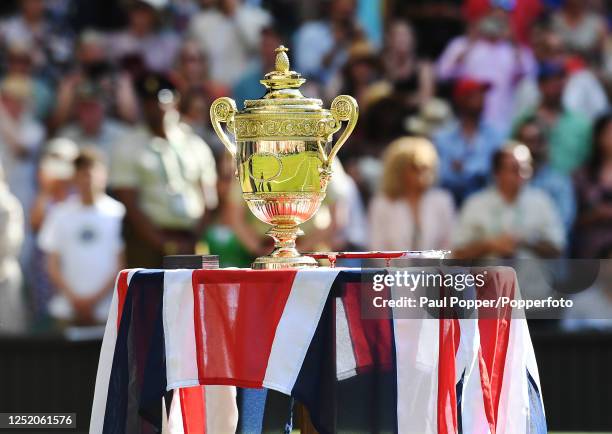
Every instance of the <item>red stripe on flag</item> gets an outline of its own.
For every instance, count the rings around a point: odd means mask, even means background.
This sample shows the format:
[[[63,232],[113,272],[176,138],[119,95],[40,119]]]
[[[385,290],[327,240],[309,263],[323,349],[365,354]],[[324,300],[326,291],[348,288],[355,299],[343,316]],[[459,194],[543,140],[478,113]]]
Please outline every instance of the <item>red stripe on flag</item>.
[[[367,372],[373,368],[381,370],[390,369],[392,365],[393,350],[391,322],[388,318],[372,319],[363,319],[361,307],[362,291],[372,294],[372,289],[359,282],[349,282],[345,284],[343,300],[356,363],[356,372],[361,373]],[[380,295],[385,299],[391,298],[389,289],[385,288]]]
[[[437,418],[438,434],[454,434],[458,433],[457,414],[456,377],[456,356],[459,346],[460,336],[459,321],[456,319],[445,318],[448,314],[442,311],[439,321],[439,350],[438,383]]]
[[[205,391],[204,386],[191,387],[178,389],[180,400],[184,434],[206,434],[207,429],[206,420]]]
[[[117,298],[118,302],[117,321],[117,330],[119,330],[127,293],[128,285],[128,280],[129,270],[124,270],[119,273],[117,284]]]
[[[491,389],[491,384],[488,373],[488,369],[482,353],[482,347],[480,347],[478,351],[478,359],[482,392],[483,394],[483,402],[485,415],[489,426],[490,434],[496,434],[496,413],[493,407],[493,403],[494,399],[492,390]]]
[[[512,307],[506,306],[502,308],[491,307],[479,309],[479,319],[478,323],[480,338],[479,363],[481,375],[481,381],[486,415],[490,426],[491,434],[495,434],[499,408],[507,349],[508,347]],[[493,270],[489,268],[487,278],[484,286],[478,290],[478,299],[497,300],[500,296],[514,298],[516,278],[513,268],[499,268]]]
[[[265,374],[272,345],[278,324],[282,316],[297,270],[246,271],[242,270],[196,270],[193,274],[194,308],[194,324],[196,336],[196,351],[200,384],[235,385],[245,387],[261,387]]]

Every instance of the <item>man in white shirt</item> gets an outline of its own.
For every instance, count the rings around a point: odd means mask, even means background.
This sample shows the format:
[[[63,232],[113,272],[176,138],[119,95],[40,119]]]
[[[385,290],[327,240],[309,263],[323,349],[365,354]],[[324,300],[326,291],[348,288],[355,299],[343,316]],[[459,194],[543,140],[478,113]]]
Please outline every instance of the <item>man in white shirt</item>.
[[[62,321],[86,325],[105,322],[107,316],[115,277],[123,265],[123,243],[121,237],[121,227],[125,209],[123,205],[105,194],[107,174],[106,169],[98,152],[92,149],[83,149],[75,161],[75,186],[78,193],[65,201],[56,205],[44,221],[38,240],[40,248],[47,254],[49,275],[58,292],[49,303],[49,312],[51,316]]]
[[[115,195],[126,207],[127,211],[124,231],[128,267],[161,268],[164,255],[193,254],[199,238],[208,222],[211,210],[217,206],[217,173],[213,155],[207,144],[180,120],[176,107],[177,97],[170,82],[162,76],[155,74],[144,77],[136,86],[141,98],[145,124],[134,128],[112,147],[112,159],[109,184]]]
[[[461,210],[459,223],[455,236],[453,253],[455,257],[471,259],[482,258],[551,257],[559,256],[565,245],[565,231],[560,218],[551,198],[543,191],[526,185],[532,170],[530,153],[525,145],[511,142],[495,153],[493,159],[493,166],[495,181],[494,185],[469,197]]]

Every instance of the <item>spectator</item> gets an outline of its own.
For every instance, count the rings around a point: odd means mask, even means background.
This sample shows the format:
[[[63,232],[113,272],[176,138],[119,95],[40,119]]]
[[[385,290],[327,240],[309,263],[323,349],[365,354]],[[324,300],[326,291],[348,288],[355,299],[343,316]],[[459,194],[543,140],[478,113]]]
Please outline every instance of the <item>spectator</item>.
[[[582,56],[592,62],[598,62],[601,56],[601,52],[607,31],[607,26],[603,17],[589,10],[589,6],[586,2],[579,0],[563,0],[563,6],[552,16],[552,26],[555,31],[559,33],[567,47],[574,53]]]
[[[497,13],[507,13],[509,22],[512,32],[512,37],[522,43],[528,43],[528,37],[531,27],[543,11],[545,1],[537,0],[515,0],[511,1],[501,0],[466,0],[462,2],[463,4],[463,12],[469,23],[488,15],[492,10],[497,9]]]
[[[22,282],[22,273],[18,261],[19,254],[24,234],[24,216],[20,203],[10,192],[5,182],[1,163],[0,165],[0,319],[0,333],[11,333],[23,331],[25,324],[25,310],[23,305]]]
[[[514,125],[520,125],[525,118],[534,117],[547,131],[546,138],[549,144],[549,158],[552,167],[564,174],[570,174],[585,161],[589,153],[591,128],[588,119],[581,114],[568,111],[563,107],[562,100],[563,91],[566,81],[566,71],[563,65],[556,63],[544,63],[539,67],[538,78],[541,101],[539,105],[522,114]]]
[[[19,199],[25,215],[29,215],[36,193],[36,175],[38,154],[44,140],[45,132],[42,125],[35,120],[29,108],[32,92],[30,80],[19,77],[10,77],[4,79],[0,85],[0,160],[5,168],[7,183],[11,192]],[[31,231],[26,227],[25,237],[20,259],[22,267],[28,267],[32,245]]]
[[[113,120],[108,118],[107,113],[107,106],[102,89],[94,82],[82,82],[75,91],[75,114],[76,122],[67,126],[58,132],[57,136],[69,139],[80,147],[95,147],[103,154],[106,161],[110,161],[110,153],[113,146],[125,132],[125,127]]]
[[[29,108],[29,104],[31,96],[31,90],[30,81],[17,77],[11,77],[3,80],[0,86],[0,157],[6,170],[7,181],[10,189],[19,199],[25,209],[29,211],[35,188],[36,166],[37,154],[41,146],[45,134],[42,126],[33,118]]]
[[[593,134],[593,152],[587,163],[575,176],[576,190],[579,200],[578,214],[575,228],[576,242],[576,253],[581,257],[593,258],[601,257],[602,252],[609,251],[612,244],[612,115],[604,114],[595,124]]]
[[[366,209],[357,184],[353,178],[347,173],[339,159],[335,158],[332,162],[332,170],[334,175],[328,187],[338,198],[332,209],[334,212],[333,218],[335,219],[334,232],[331,236],[333,239],[332,246],[336,249],[344,251],[364,250],[368,244],[368,222]]]
[[[367,42],[362,41],[354,44],[349,50],[349,56],[346,63],[340,70],[338,75],[331,80],[327,87],[327,99],[332,100],[336,94],[348,94],[354,96],[359,104],[360,109],[367,111],[369,102],[373,99],[372,97],[380,94],[382,88],[384,93],[391,93],[390,84],[386,81],[382,80],[382,67],[380,59]]]
[[[393,94],[390,88],[385,89],[386,86],[377,86],[368,98],[368,108],[360,114],[360,118],[355,130],[351,137],[354,142],[351,152],[359,156],[364,154],[373,156],[378,159],[389,142],[407,133],[406,125],[407,119],[410,114],[405,106],[403,101],[398,96]],[[381,92],[381,95],[376,95],[377,90]]]
[[[59,81],[57,93],[57,101],[51,121],[52,128],[59,128],[72,119],[76,111],[77,91],[81,85],[90,86],[100,89],[100,96],[108,110],[112,110],[117,117],[129,122],[135,121],[138,115],[138,108],[134,91],[129,73],[125,71],[117,71],[110,61],[108,53],[108,39],[103,35],[92,30],[86,30],[80,35],[76,56],[77,61],[74,69]]]
[[[74,174],[74,161],[78,155],[79,151],[77,144],[68,139],[62,138],[56,138],[51,140],[46,144],[44,153],[41,158],[38,170],[38,180],[39,190],[30,214],[30,223],[34,231],[38,231],[41,227],[47,213],[55,204],[64,201],[68,196],[72,190],[72,181]]]
[[[264,89],[259,81],[266,73],[274,70],[276,54],[275,50],[281,43],[280,37],[273,27],[267,26],[262,29],[258,60],[242,75],[233,88],[233,94],[238,107],[243,107],[244,101],[248,99],[256,99],[261,97],[264,93]]]
[[[510,142],[494,154],[492,163],[495,180],[493,185],[482,192],[476,193],[466,201],[460,213],[459,223],[455,235],[453,253],[455,257],[472,259],[481,258],[552,257],[559,256],[565,245],[565,232],[552,200],[543,191],[525,185],[532,171],[530,152],[525,145]]]
[[[229,88],[221,83],[216,82],[210,78],[210,66],[208,60],[196,42],[188,39],[182,46],[178,56],[178,62],[171,76],[171,81],[175,84],[178,91],[181,95],[186,95],[190,92],[198,92],[206,97],[207,106],[209,106],[216,98],[229,95],[230,91]]]
[[[556,206],[567,233],[571,230],[576,214],[576,207],[574,189],[571,178],[566,175],[562,174],[550,166],[548,159],[548,142],[547,144],[544,128],[535,118],[528,118],[517,128],[516,139],[527,146],[533,158],[533,174],[530,180],[530,185],[541,189],[550,195]]]
[[[209,99],[207,95],[200,91],[192,90],[180,98],[179,104],[179,108],[182,121],[191,128],[194,133],[203,139],[208,144],[215,155],[219,155],[226,152],[226,148],[212,128],[210,122],[209,103]]]
[[[210,61],[210,73],[212,79],[229,86],[234,85],[254,59],[260,44],[261,29],[271,24],[271,16],[261,8],[243,3],[243,0],[219,0],[216,5],[205,9],[193,17],[188,32],[191,38],[195,40]]]
[[[88,83],[100,89],[100,93],[108,110],[116,117],[128,122],[135,122],[138,116],[138,105],[132,83],[132,78],[128,70],[118,71],[112,63],[109,53],[109,39],[104,35],[92,30],[86,30],[80,35],[76,53],[76,64],[72,70],[62,78],[58,85],[57,100],[51,123],[54,128],[59,128],[63,126],[73,118],[75,111],[76,91],[84,84]]]
[[[30,47],[34,69],[44,77],[53,79],[57,77],[60,67],[64,65],[69,61],[72,50],[72,42],[64,29],[54,28],[49,20],[45,17],[46,7],[46,0],[19,0],[19,13],[0,24],[0,44],[7,46],[18,44],[24,44]]]
[[[484,119],[501,130],[508,130],[510,126],[510,116],[512,112],[513,96],[516,85],[523,76],[535,73],[535,63],[531,51],[526,47],[512,43],[510,39],[507,17],[503,14],[493,13],[479,20],[473,27],[466,36],[461,36],[452,40],[438,61],[437,69],[439,78],[443,80],[449,80],[469,77],[488,82],[491,86],[486,96]]]
[[[601,256],[606,259],[601,262],[597,279],[592,286],[583,291],[572,295],[571,299],[573,303],[572,307],[568,308],[564,311],[563,319],[561,325],[564,330],[569,331],[591,331],[608,332],[612,331],[612,264],[610,252]]]
[[[437,68],[438,77],[442,80],[460,79],[467,77],[490,83],[490,88],[486,96],[486,102],[483,117],[488,123],[505,132],[510,128],[510,120],[515,89],[518,82],[523,76],[535,74],[535,63],[532,53],[527,47],[515,44],[511,40],[506,16],[493,13],[479,20],[466,35],[455,38],[451,41],[438,61]]]
[[[402,16],[408,18],[414,26],[419,43],[419,53],[425,57],[432,59],[437,59],[444,49],[449,40],[463,32],[465,26],[464,17],[461,10],[464,1],[452,0],[412,0],[409,2],[399,2],[395,3],[397,12],[397,16]]]
[[[106,187],[107,173],[100,154],[92,149],[85,149],[80,152],[74,163],[74,181],[77,192],[75,196],[55,206],[46,218],[41,229],[38,240],[40,248],[46,253],[49,275],[57,292],[48,305],[50,315],[61,322],[88,325],[104,322],[108,315],[116,275],[123,266],[123,243],[121,237],[121,222],[125,214],[124,206],[104,193]]]
[[[437,147],[440,158],[441,185],[450,190],[457,204],[461,204],[467,196],[485,186],[488,180],[492,154],[503,144],[504,136],[498,130],[490,125],[482,117],[486,92],[489,88],[489,84],[475,79],[466,78],[458,80],[455,84],[453,92],[457,121],[450,124],[434,135],[434,141]]]
[[[595,72],[581,57],[574,55],[569,55],[563,41],[558,34],[547,29],[535,33],[538,37],[534,38],[535,54],[540,64],[554,63],[567,66],[568,78],[563,90],[562,102],[565,109],[571,112],[579,112],[593,120],[607,109],[609,104],[607,95]],[[540,103],[541,98],[536,77],[526,76],[521,81],[517,87],[515,98],[515,107],[512,113],[519,115]]]
[[[46,120],[51,111],[53,103],[53,92],[49,85],[42,79],[35,75],[33,69],[31,47],[25,43],[20,42],[12,43],[7,47],[6,56],[6,66],[5,77],[20,77],[30,82],[32,93],[32,110],[35,118],[42,121]]]
[[[213,209],[216,205],[216,173],[214,161],[209,147],[185,125],[178,123],[178,115],[174,110],[174,99],[171,83],[160,75],[150,75],[138,82],[138,90],[141,97],[145,122],[144,126],[135,128],[113,147],[110,184],[117,196],[126,205],[127,215],[125,228],[127,265],[153,268],[160,267],[164,255],[182,253],[189,254],[194,252],[196,234],[202,233],[207,215],[206,208]]]
[[[435,79],[433,65],[428,61],[417,58],[417,44],[413,28],[404,20],[395,20],[390,23],[386,32],[385,45],[382,54],[382,60],[385,71],[385,77],[391,81],[395,93],[400,94],[410,112],[416,112],[423,107],[435,94]]]
[[[141,58],[147,70],[163,73],[170,71],[175,62],[176,57],[180,44],[179,38],[170,31],[164,31],[161,27],[161,19],[159,2],[151,0],[134,0],[128,11],[128,28],[111,37],[109,51],[113,56],[115,60],[124,60],[129,57],[136,56]]]
[[[531,44],[538,64],[546,64],[550,63],[565,64],[568,53],[561,37],[547,26],[543,25],[539,25],[534,28],[532,32]],[[541,97],[538,87],[537,73],[535,76],[524,76],[517,85],[514,99],[513,118],[515,119],[520,115],[536,106],[540,103]]]
[[[30,214],[30,225],[34,233],[38,233],[44,221],[54,207],[58,204],[65,201],[73,191],[74,161],[79,152],[77,145],[67,139],[57,138],[48,142],[40,162],[38,173],[38,181],[39,189]],[[47,257],[41,248],[35,245],[28,273],[29,277],[31,310],[36,324],[45,324],[49,317],[48,305],[55,291],[47,270]]]
[[[594,71],[579,57],[572,57],[567,59],[566,65],[569,74],[567,83],[563,93],[563,104],[567,111],[581,113],[592,121],[608,109],[609,105],[608,98],[605,90]]]
[[[298,249],[302,251],[333,251],[362,250],[367,242],[368,225],[365,209],[354,180],[347,175],[340,161],[336,158],[332,162],[332,171],[334,175],[329,183],[325,199],[316,215],[302,225],[305,235],[298,238]]]
[[[206,243],[211,254],[219,255],[220,266],[249,267],[255,257],[269,253],[271,249],[271,239],[264,235],[266,228],[264,224],[252,216],[242,198],[241,191],[234,174],[235,166],[233,159],[227,154],[221,154],[222,156],[219,160],[219,179],[217,184],[219,200],[219,206],[214,212],[211,221],[202,236],[202,240]]]
[[[323,20],[304,23],[296,32],[294,37],[296,70],[305,76],[325,84],[336,74],[348,58],[348,51],[352,44],[360,40],[364,39],[363,34],[356,21],[356,0],[332,0],[329,6],[328,16]]]
[[[410,250],[445,249],[450,246],[451,234],[454,223],[454,208],[452,198],[446,191],[433,187],[438,170],[438,158],[434,147],[427,139],[404,137],[391,143],[385,153],[383,175],[381,190],[372,200],[369,211],[370,235],[370,248],[374,250]]]

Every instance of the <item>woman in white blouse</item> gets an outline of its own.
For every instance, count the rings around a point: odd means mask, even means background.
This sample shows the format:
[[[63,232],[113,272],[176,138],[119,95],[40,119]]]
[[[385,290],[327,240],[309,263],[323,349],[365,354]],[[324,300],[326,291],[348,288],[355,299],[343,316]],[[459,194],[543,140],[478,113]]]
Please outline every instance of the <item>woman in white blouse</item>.
[[[383,175],[380,191],[372,200],[369,211],[370,233],[370,248],[376,250],[415,250],[446,249],[450,246],[452,230],[455,222],[454,207],[451,195],[444,190],[432,187],[436,179],[438,166],[438,158],[434,145],[424,138],[402,137],[392,142],[385,152]]]

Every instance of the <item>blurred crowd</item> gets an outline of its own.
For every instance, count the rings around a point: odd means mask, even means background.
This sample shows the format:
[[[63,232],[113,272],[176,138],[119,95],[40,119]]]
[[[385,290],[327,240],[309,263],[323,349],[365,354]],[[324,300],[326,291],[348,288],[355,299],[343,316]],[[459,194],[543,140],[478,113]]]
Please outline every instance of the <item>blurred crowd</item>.
[[[264,226],[247,211],[235,179],[233,163],[211,128],[208,112],[214,98],[231,95],[241,108],[245,100],[261,98],[265,90],[258,80],[274,68],[275,47],[287,45],[292,68],[309,80],[301,89],[306,96],[322,98],[325,106],[339,93],[355,96],[361,112],[356,130],[340,153],[326,200],[298,242],[301,251],[396,250],[451,249],[456,258],[608,258],[612,250],[612,117],[609,104],[612,93],[612,11],[605,0],[88,0],[20,0],[0,5],[0,328],[5,331],[44,324],[90,324],[104,321],[115,274],[123,267],[160,267],[163,255],[199,252],[220,255],[221,266],[248,266],[254,257],[270,252],[271,243]],[[585,305],[611,307],[612,291],[604,282]]]

